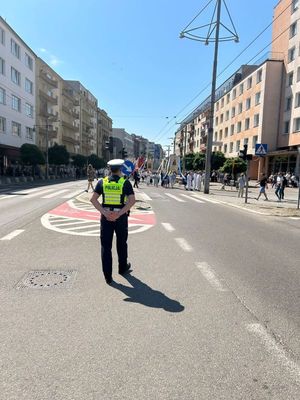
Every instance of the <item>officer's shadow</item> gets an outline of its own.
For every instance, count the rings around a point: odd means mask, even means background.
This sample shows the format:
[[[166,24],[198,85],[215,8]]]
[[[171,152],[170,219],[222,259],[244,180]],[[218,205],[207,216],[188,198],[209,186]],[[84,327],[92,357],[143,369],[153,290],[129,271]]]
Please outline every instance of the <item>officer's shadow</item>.
[[[139,303],[146,306],[156,308],[161,308],[166,311],[175,313],[184,311],[184,306],[177,301],[169,298],[161,292],[153,289],[141,281],[137,278],[130,274],[127,274],[123,277],[130,283],[131,287],[121,284],[114,281],[112,287],[119,290],[129,297],[123,300],[127,302]]]

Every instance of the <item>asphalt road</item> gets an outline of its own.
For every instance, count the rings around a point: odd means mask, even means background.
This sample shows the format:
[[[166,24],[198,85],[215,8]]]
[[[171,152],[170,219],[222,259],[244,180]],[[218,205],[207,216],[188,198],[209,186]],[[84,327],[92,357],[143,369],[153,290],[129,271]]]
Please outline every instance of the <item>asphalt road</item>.
[[[115,269],[113,287],[107,286],[102,277],[99,255],[99,239],[96,234],[95,221],[87,225],[77,217],[61,220],[54,210],[65,211],[65,202],[86,211],[91,219],[92,210],[87,203],[72,203],[72,198],[85,189],[85,182],[72,182],[39,189],[18,189],[19,193],[0,193],[0,270],[0,326],[0,351],[1,357],[0,400],[77,400],[152,399],[209,400],[262,399],[283,400],[300,399],[300,323],[299,310],[300,220],[261,216],[206,201],[203,195],[175,190],[142,186],[137,195],[142,212],[151,213],[147,205],[151,205],[156,217],[156,224],[147,226],[147,230],[137,231],[138,214],[132,213],[131,223],[133,231],[129,236],[129,252],[134,271],[125,277],[118,276]],[[61,227],[59,232],[43,225],[40,218],[47,214]],[[38,289],[33,283],[48,281],[42,273],[49,275],[57,285]],[[28,279],[30,288],[24,288],[19,283],[28,272],[39,270]]]

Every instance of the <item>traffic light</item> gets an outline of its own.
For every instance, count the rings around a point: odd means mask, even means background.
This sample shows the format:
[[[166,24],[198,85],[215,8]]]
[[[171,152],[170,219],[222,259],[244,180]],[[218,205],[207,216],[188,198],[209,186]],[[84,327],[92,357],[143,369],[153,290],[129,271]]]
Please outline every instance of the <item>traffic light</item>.
[[[122,153],[121,151],[122,155],[122,158],[125,159],[127,158],[127,154],[128,155],[126,150],[124,146],[122,149]]]
[[[248,145],[246,144],[242,147],[244,147],[244,150],[240,150],[238,154],[238,157],[244,160],[245,162],[247,159],[247,153]]]
[[[113,151],[113,137],[109,137],[109,141],[106,141],[105,144],[105,148],[107,151],[108,149],[111,154]]]

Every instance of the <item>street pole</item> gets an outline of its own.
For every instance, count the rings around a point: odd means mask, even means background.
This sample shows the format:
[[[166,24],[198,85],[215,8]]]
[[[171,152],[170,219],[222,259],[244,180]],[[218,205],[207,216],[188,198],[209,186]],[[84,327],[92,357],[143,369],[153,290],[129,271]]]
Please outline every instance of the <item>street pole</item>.
[[[204,191],[205,194],[209,194],[209,190],[211,170],[211,162],[212,144],[213,134],[214,112],[215,99],[216,81],[217,76],[218,54],[219,40],[220,28],[221,6],[221,0],[217,0],[217,18],[216,23],[215,46],[214,53],[213,72],[212,76],[211,99],[211,105],[209,126],[207,139],[206,154],[205,174]]]
[[[48,126],[49,121],[47,117],[46,124],[46,179],[49,179],[49,157],[48,150],[49,144],[48,142],[49,134],[48,130],[49,126],[49,124]]]
[[[183,157],[183,173],[187,172],[186,171],[186,149],[187,133],[187,129],[185,126],[184,131],[184,149],[183,154],[184,152]]]
[[[300,146],[298,146],[297,164],[297,169],[296,173],[297,173],[296,179],[297,177],[298,187],[298,196],[297,209],[299,209],[300,207],[300,170],[299,166],[300,154]]]
[[[247,160],[247,164],[246,177],[246,184],[245,199],[245,204],[247,204],[248,200],[248,195],[249,179],[248,177],[249,173],[249,168],[250,162],[251,161]]]

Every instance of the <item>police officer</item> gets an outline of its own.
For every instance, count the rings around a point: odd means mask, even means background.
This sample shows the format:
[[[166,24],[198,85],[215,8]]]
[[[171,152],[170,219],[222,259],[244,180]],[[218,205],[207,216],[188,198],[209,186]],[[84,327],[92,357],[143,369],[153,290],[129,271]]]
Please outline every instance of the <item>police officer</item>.
[[[90,201],[101,214],[101,250],[102,266],[105,279],[108,284],[112,284],[112,243],[114,231],[116,234],[116,244],[118,256],[119,274],[123,275],[132,267],[127,261],[128,215],[131,208],[135,203],[135,198],[133,189],[130,181],[124,178],[121,172],[121,168],[124,163],[123,160],[116,159],[108,162],[111,174],[98,181],[92,197]],[[102,196],[102,206],[98,200],[99,196]]]

